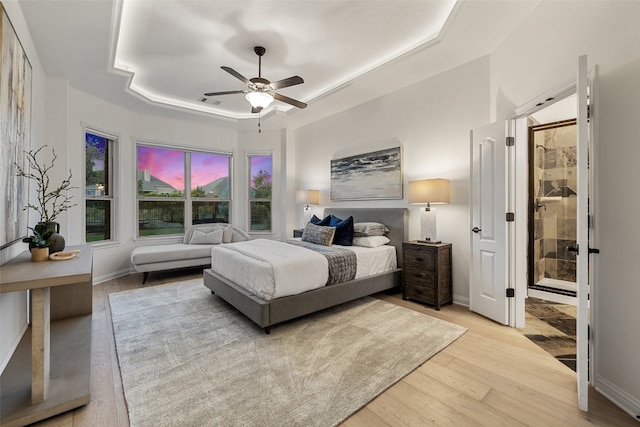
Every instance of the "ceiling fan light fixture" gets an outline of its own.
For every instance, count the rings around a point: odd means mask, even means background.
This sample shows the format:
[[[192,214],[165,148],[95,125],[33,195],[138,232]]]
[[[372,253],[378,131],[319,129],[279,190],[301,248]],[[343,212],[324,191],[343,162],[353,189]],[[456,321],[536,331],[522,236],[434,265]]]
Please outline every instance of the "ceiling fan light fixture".
[[[251,91],[244,96],[254,109],[261,110],[266,108],[274,101],[274,97],[270,93],[266,92],[258,91]]]

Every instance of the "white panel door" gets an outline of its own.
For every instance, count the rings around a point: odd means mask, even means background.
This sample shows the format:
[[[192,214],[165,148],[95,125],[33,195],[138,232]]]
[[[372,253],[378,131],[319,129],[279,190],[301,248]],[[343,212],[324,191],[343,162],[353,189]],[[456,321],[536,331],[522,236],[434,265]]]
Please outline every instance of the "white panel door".
[[[589,193],[589,166],[588,151],[589,147],[588,96],[587,55],[578,58],[577,97],[577,213],[577,269],[576,273],[577,297],[576,341],[577,349],[577,380],[579,408],[585,412],[588,408],[588,338],[589,266],[589,205],[588,201]]]
[[[505,122],[497,122],[471,131],[471,225],[470,310],[503,324],[508,324],[508,305],[506,296],[507,280],[507,246],[506,199],[507,189],[506,180],[507,172],[506,168],[507,150],[505,139]]]

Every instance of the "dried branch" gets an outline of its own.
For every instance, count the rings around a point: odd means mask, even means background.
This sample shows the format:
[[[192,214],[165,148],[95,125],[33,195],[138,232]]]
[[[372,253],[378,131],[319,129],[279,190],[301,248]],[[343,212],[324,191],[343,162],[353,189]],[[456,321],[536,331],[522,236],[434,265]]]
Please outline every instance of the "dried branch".
[[[71,186],[72,173],[70,168],[68,177],[64,179],[60,185],[53,190],[49,190],[50,180],[48,173],[54,166],[57,156],[52,148],[53,157],[50,164],[38,162],[37,157],[40,151],[47,146],[45,145],[35,151],[31,150],[25,154],[30,167],[28,172],[23,169],[20,164],[15,163],[18,170],[17,175],[24,177],[35,182],[37,194],[37,204],[28,203],[22,210],[32,209],[40,215],[42,222],[54,221],[58,215],[76,205],[71,202],[73,196],[67,194],[65,192],[78,187]]]

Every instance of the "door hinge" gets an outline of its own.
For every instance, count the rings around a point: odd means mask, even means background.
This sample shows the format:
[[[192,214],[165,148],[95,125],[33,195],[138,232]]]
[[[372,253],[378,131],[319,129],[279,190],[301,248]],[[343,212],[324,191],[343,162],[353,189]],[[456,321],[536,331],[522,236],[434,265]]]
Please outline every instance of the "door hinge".
[[[515,144],[515,137],[511,136],[507,136],[506,139],[506,145],[507,147],[514,146]]]
[[[506,296],[507,298],[511,298],[515,297],[515,289],[513,288],[507,288],[506,291]]]
[[[514,222],[515,220],[515,216],[514,212],[507,212],[506,215],[506,222]]]

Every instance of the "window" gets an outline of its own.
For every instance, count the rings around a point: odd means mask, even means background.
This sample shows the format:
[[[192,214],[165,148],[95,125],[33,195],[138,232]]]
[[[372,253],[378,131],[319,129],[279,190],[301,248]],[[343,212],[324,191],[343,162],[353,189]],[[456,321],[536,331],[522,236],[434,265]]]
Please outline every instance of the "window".
[[[95,132],[85,132],[85,158],[86,162],[85,175],[85,239],[87,243],[112,240],[113,234],[112,228],[114,211],[113,176],[113,161],[114,139],[100,135]]]
[[[189,225],[218,222],[229,222],[230,202],[230,174],[231,156],[227,154],[205,152],[138,144],[137,151],[138,237],[182,234]]]
[[[270,232],[272,227],[271,220],[272,212],[271,208],[272,194],[272,159],[271,155],[249,155],[250,184],[249,193],[250,219],[250,231],[257,231]]]

